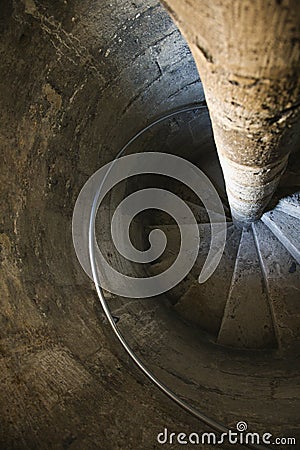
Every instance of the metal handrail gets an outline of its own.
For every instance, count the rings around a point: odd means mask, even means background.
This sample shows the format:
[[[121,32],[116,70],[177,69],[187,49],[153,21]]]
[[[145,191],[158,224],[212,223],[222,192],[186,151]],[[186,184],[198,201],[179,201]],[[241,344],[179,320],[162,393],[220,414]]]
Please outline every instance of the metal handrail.
[[[182,399],[151,372],[143,362],[135,353],[127,342],[125,338],[116,323],[107,303],[100,284],[98,273],[96,266],[94,243],[94,237],[95,223],[98,206],[98,200],[100,196],[103,185],[113,166],[113,164],[107,172],[94,198],[90,216],[88,237],[90,262],[94,282],[100,303],[107,319],[115,335],[124,349],[136,365],[153,384],[168,397],[183,409],[219,433],[229,433],[229,428],[202,413]],[[114,160],[115,161],[122,156],[128,147],[139,137],[148,130],[159,123],[180,113],[202,109],[206,109],[206,106],[193,104],[193,106],[188,106],[167,114],[157,119],[144,128],[131,138],[123,148],[119,151]],[[246,447],[255,450],[268,450],[268,447],[252,444],[241,444]]]

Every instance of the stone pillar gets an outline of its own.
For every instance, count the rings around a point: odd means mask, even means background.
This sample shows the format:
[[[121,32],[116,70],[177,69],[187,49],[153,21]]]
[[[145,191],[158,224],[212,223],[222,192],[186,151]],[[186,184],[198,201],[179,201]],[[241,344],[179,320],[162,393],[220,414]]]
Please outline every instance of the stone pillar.
[[[269,201],[285,168],[290,153],[299,133],[299,100],[300,84],[299,80],[300,0],[161,0],[187,40],[196,62],[203,85],[211,118],[216,145],[226,181],[226,186],[233,217],[238,222],[245,225],[258,219]]]

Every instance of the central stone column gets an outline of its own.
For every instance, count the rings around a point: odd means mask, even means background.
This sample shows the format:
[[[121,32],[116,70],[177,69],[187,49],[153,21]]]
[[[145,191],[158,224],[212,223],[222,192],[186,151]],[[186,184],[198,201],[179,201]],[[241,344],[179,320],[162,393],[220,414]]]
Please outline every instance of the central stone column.
[[[196,62],[203,85],[211,118],[215,140],[225,179],[227,192],[234,220],[241,225],[246,225],[259,219],[273,194],[287,163],[289,155],[298,140],[299,135],[300,87],[299,77],[300,63],[299,45],[300,41],[300,2],[295,0],[162,0],[163,3],[187,40]]]

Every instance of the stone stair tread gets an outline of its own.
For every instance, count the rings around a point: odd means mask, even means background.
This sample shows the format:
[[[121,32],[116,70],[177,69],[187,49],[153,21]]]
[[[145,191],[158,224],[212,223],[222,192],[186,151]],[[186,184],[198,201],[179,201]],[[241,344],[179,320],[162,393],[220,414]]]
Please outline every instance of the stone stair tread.
[[[225,308],[224,314],[217,340],[219,344],[239,347],[240,348],[251,348],[255,349],[277,346],[277,340],[274,330],[273,319],[265,285],[252,229],[243,229],[241,238],[231,285]]]
[[[165,251],[158,260],[165,259],[167,254],[177,256],[180,248],[180,243],[181,239],[180,234],[180,230],[177,224],[169,224],[165,225],[150,226],[147,228],[148,235],[153,229],[159,229],[164,232],[167,239],[167,246]],[[186,224],[182,225],[183,233],[190,237],[191,246],[191,250],[193,250],[193,241],[195,241],[195,245],[198,245],[197,242],[194,225]],[[209,240],[211,231],[210,224],[198,224],[197,227],[199,232],[200,240],[205,239],[209,236]]]
[[[210,219],[209,215],[205,207],[201,204],[197,204],[191,201],[185,200],[185,202],[192,212],[194,216],[197,223],[209,223]],[[160,211],[155,212],[155,219],[157,224],[161,225],[176,224],[173,218],[167,214]],[[223,221],[223,216],[215,212],[212,212],[214,222],[218,222]],[[188,219],[186,215],[178,216],[178,221],[181,223],[187,223]],[[228,214],[228,210],[224,208],[225,214]],[[226,219],[227,221],[231,221],[227,216]]]
[[[165,259],[166,255],[176,257],[178,253],[180,246],[180,234],[179,227],[175,224],[164,225],[150,226],[146,228],[148,235],[152,230],[157,228],[164,232],[167,238],[167,246],[165,251],[158,260],[159,262],[163,258]],[[203,255],[203,254],[207,255],[208,250],[211,243],[211,228],[210,224],[205,223],[205,224],[197,224],[200,238],[199,252],[199,256]],[[193,225],[186,224],[188,225],[182,225],[183,232],[190,234],[191,242],[191,248],[194,237],[195,239],[195,234]],[[235,229],[231,222],[227,222],[227,238],[228,240]],[[222,228],[220,224],[220,232]]]
[[[177,311],[184,317],[209,332],[216,334],[219,330],[230,286],[240,239],[241,231],[235,228],[226,243],[222,258],[216,270],[210,278],[205,283],[201,284],[196,280],[179,300],[176,306]]]
[[[279,211],[287,214],[298,219],[300,219],[300,191],[298,191],[293,194],[289,195],[288,195],[278,200],[278,203],[274,209],[275,211]]]
[[[300,241],[299,237],[300,229],[300,220],[292,216],[277,210],[273,210],[264,214],[262,217],[262,220],[265,224],[274,234],[277,238],[286,248],[297,262],[300,264]]]
[[[201,204],[201,205],[194,203],[193,201],[187,200],[186,203],[189,207],[190,205],[191,210],[196,212],[197,214],[198,210],[200,213],[200,207],[202,211],[204,210],[206,214],[206,216],[209,220],[209,217],[205,207],[204,207],[202,203]],[[231,216],[230,210],[227,205],[223,203],[223,207],[227,222],[228,221],[232,221]],[[216,221],[223,220],[222,215],[212,210],[210,211],[215,215]],[[203,221],[199,220],[196,221],[199,223],[203,223]]]
[[[300,266],[291,255],[268,228],[261,222],[261,221],[253,226],[256,240],[260,255],[262,265],[265,276],[274,317],[274,321],[276,328],[279,341],[282,346],[290,346],[299,345],[300,334]]]
[[[182,296],[191,286],[196,279],[198,284],[198,280],[197,280],[208,254],[211,243],[211,229],[210,224],[198,224],[200,239],[199,251],[197,259],[191,271],[180,283],[168,292],[168,296],[173,300],[177,302]],[[167,247],[162,255],[153,264],[149,266],[150,273],[156,275],[164,271],[173,264],[178,255],[180,240],[180,234],[177,225],[164,225],[159,228],[164,231],[168,239]],[[228,225],[227,232],[227,239],[229,239],[234,230],[233,225]],[[185,225],[186,228],[191,227],[190,225]]]
[[[172,302],[172,303],[176,303],[177,301],[195,280],[190,272],[181,282],[168,291],[168,296]],[[150,271],[152,275],[157,275],[163,272],[169,268],[173,264],[174,260],[174,254],[171,254],[171,256],[169,255],[159,262],[155,264],[151,265]],[[180,272],[178,275],[178,280],[181,275]]]

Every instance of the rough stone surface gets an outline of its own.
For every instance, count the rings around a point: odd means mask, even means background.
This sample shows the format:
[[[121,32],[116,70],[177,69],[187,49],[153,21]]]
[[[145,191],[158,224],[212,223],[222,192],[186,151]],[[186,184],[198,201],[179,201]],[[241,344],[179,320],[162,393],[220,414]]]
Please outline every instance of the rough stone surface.
[[[299,239],[300,219],[285,213],[279,210],[275,209],[272,211],[268,212],[263,215],[262,220],[271,230],[275,235],[280,242],[286,247],[290,254],[294,257],[296,261],[300,264],[300,244]]]
[[[201,98],[198,76],[191,56],[178,31],[156,1],[70,1],[4,1],[0,9],[0,79],[1,213],[0,218],[1,284],[0,418],[0,449],[152,449],[159,448],[155,438],[165,425],[171,430],[199,430],[203,426],[178,409],[133,370],[114,341],[112,345],[110,335],[103,322],[92,285],[79,266],[72,247],[71,224],[72,212],[77,195],[87,178],[102,164],[112,159],[122,144],[146,123],[168,110]],[[186,66],[181,70],[183,57]]]
[[[193,60],[177,29],[156,1],[129,0],[89,1],[85,0],[53,1],[16,0],[4,2],[0,9],[1,190],[0,239],[1,243],[0,414],[0,447],[6,450],[41,449],[116,450],[159,449],[155,436],[166,426],[170,431],[201,432],[204,426],[176,407],[152,386],[135,370],[111,335],[103,319],[92,284],[79,266],[72,246],[71,223],[74,204],[82,185],[98,167],[113,159],[119,149],[132,135],[155,117],[181,105],[204,99]],[[282,360],[269,354],[249,354],[218,347],[196,328],[178,318],[165,300],[135,301],[111,296],[110,303],[121,329],[139,354],[163,381],[208,415],[234,428],[238,420],[245,419],[252,430],[269,431],[276,435],[299,436],[299,364],[293,355]],[[183,448],[175,443],[172,448]]]
[[[235,262],[240,240],[241,231],[233,228],[228,230],[228,234],[227,241],[222,258],[216,270],[210,279],[203,284],[199,284],[197,278],[194,282],[179,300],[175,307],[184,317],[200,326],[201,328],[213,333],[214,335],[218,334],[224,313],[224,311],[228,296],[232,278]],[[200,273],[201,264],[197,263],[196,266]]]
[[[299,265],[271,231],[260,221],[254,225],[254,232],[266,281],[270,302],[271,309],[274,317],[275,331],[278,337],[279,346],[283,347],[290,346],[296,349],[299,348],[300,334],[300,304],[299,300],[300,286],[300,267]]]
[[[239,347],[258,348],[264,348],[268,346],[276,346],[277,344],[267,290],[261,270],[260,263],[254,239],[253,233],[251,229],[247,230],[243,229],[239,249],[236,260],[234,272],[222,322],[218,337],[218,343],[225,345],[235,345]]]
[[[278,201],[278,205],[276,206],[276,210],[280,211],[298,219],[300,219],[300,191],[298,191],[291,195],[287,196],[283,198]]]

